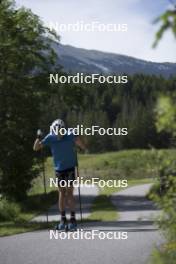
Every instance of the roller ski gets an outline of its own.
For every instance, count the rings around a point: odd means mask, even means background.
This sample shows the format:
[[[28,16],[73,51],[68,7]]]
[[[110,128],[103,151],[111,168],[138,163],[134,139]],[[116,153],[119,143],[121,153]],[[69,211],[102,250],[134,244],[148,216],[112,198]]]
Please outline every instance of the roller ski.
[[[70,219],[70,221],[68,225],[68,231],[73,232],[77,230],[77,223],[75,217],[74,219]]]
[[[68,224],[66,219],[61,219],[60,223],[59,223],[55,226],[55,230],[57,230],[63,232],[67,232],[68,230]]]

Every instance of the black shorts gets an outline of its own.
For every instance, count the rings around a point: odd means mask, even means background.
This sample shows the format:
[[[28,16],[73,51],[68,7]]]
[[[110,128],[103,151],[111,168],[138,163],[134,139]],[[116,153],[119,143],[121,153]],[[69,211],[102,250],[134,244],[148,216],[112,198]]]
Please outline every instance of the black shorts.
[[[56,176],[58,179],[58,186],[65,187],[67,187],[68,185],[68,187],[73,185],[73,181],[75,180],[75,168],[73,167],[74,168],[70,168],[63,171],[56,171]]]

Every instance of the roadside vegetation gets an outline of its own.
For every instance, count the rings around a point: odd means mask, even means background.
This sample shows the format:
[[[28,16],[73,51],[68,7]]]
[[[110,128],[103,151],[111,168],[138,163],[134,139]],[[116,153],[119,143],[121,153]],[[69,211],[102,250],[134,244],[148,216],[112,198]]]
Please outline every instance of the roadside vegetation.
[[[156,164],[155,157],[157,154],[161,156],[161,154],[171,158],[175,156],[175,150],[160,150],[156,151],[152,150],[130,150],[126,151],[113,152],[102,154],[93,154],[79,155],[80,176],[85,178],[96,177],[107,180],[108,179],[114,179],[118,180],[123,179],[128,179],[128,186],[152,182],[157,178],[158,172],[158,164]],[[49,186],[49,178],[55,177],[51,158],[50,157],[46,159],[45,168],[47,183],[47,197],[45,197],[43,187],[43,177],[42,172],[38,177],[33,180],[31,189],[28,192],[27,198],[22,202],[13,202],[3,198],[0,201],[0,235],[5,235],[34,230],[42,228],[46,228],[46,224],[42,223],[33,223],[29,222],[33,217],[45,211],[57,201],[57,190],[55,187],[51,188]],[[117,219],[117,214],[114,207],[111,203],[110,198],[111,194],[120,190],[120,188],[106,188],[108,187],[100,189],[99,195],[94,201],[92,209],[92,213],[88,220],[94,220],[105,221]]]
[[[176,156],[175,144],[176,130],[176,82],[175,76],[170,76],[167,80],[161,77],[138,74],[129,77],[127,85],[110,85],[97,83],[89,85],[64,85],[56,86],[48,84],[48,75],[51,71],[59,73],[61,68],[55,63],[59,60],[52,48],[53,40],[59,42],[59,38],[54,32],[50,32],[39,18],[29,10],[24,8],[16,8],[14,0],[0,0],[0,46],[2,62],[0,69],[0,103],[1,107],[0,124],[0,195],[0,235],[7,235],[46,228],[46,223],[30,223],[31,219],[38,214],[47,210],[57,199],[57,190],[47,187],[47,198],[43,193],[43,187],[41,157],[33,152],[32,147],[36,134],[36,129],[40,127],[46,135],[50,122],[59,117],[64,116],[66,123],[73,127],[78,124],[83,124],[86,128],[96,124],[104,128],[111,127],[129,127],[128,136],[93,136],[84,138],[90,153],[105,153],[99,154],[79,155],[80,175],[86,178],[95,177],[102,179],[127,179],[130,184],[146,181],[155,179],[157,183],[151,196],[164,212],[158,224],[162,228],[167,239],[165,244],[155,251],[154,258],[154,263],[163,264],[175,264],[176,254],[176,203],[175,199],[176,187],[175,175],[176,171],[174,160]],[[110,203],[110,195],[117,190],[101,189],[100,194],[94,202],[90,219],[106,221],[117,217],[114,206]],[[170,28],[176,38],[176,11],[174,6],[173,10],[168,10],[158,18],[161,27],[156,36],[155,46],[166,31]],[[46,178],[54,177],[51,158],[46,159]],[[109,214],[105,214],[104,207],[108,208]]]
[[[162,211],[161,216],[157,219],[157,223],[159,227],[163,232],[166,239],[166,242],[158,248],[154,250],[151,262],[152,264],[156,263],[157,264],[174,264],[176,259],[176,161],[171,161],[168,157],[161,162],[159,173],[159,177],[160,181],[154,185],[149,196],[158,206]]]

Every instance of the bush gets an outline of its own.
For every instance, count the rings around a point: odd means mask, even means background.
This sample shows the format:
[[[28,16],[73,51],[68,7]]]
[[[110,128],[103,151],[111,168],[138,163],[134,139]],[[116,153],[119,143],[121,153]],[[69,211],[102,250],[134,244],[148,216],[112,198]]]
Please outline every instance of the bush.
[[[48,90],[48,85],[47,77],[54,62],[54,54],[52,49],[49,45],[49,41],[45,40],[44,35],[51,38],[51,35],[47,28],[45,28],[39,18],[28,9],[22,8],[16,9],[14,0],[0,0],[0,28],[1,36],[0,41],[1,57],[6,59],[1,63],[0,76],[0,103],[1,107],[0,124],[0,143],[1,147],[0,156],[0,193],[7,198],[18,201],[22,201],[26,196],[27,192],[31,186],[31,181],[37,176],[38,172],[35,165],[38,165],[38,159],[35,159],[34,153],[32,147],[35,136],[35,131],[40,122],[42,113],[40,106],[44,99],[46,90]]]
[[[169,243],[168,245],[164,245],[166,246],[160,249],[157,249],[153,252],[151,262],[151,264],[175,264],[176,254],[176,244],[175,246],[171,246]],[[171,247],[172,247],[172,249],[167,249]]]
[[[21,212],[19,205],[13,202],[11,202],[4,198],[0,199],[0,221],[12,221],[12,220],[14,221],[18,219],[19,218],[20,210]]]
[[[151,196],[155,202],[159,205],[163,212],[160,219],[159,220],[159,225],[164,231],[168,241],[160,251],[155,252],[155,254],[154,259],[157,255],[158,262],[154,263],[173,264],[175,263],[176,255],[176,163],[173,161],[168,160],[170,159],[165,159],[160,167],[159,175],[160,177],[160,186],[157,187],[159,188],[153,188],[153,192],[152,192]]]

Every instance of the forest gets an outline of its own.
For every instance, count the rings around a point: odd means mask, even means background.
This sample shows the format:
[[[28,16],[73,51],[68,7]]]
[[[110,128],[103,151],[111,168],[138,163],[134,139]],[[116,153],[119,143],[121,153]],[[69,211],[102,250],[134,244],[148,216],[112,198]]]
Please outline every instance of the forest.
[[[58,118],[63,118],[68,127],[74,127],[79,124],[88,127],[95,125],[106,128],[110,127],[119,128],[128,128],[128,136],[94,136],[84,137],[85,140],[91,153],[136,148],[168,148],[172,143],[172,138],[171,134],[164,132],[158,133],[155,124],[155,108],[158,97],[162,94],[168,95],[172,93],[176,88],[175,78],[164,79],[161,75],[161,77],[141,75],[136,75],[132,76],[128,76],[128,84],[101,84],[97,83],[93,84],[85,84],[75,85],[71,84],[49,85],[47,92],[47,103],[41,104],[42,114],[42,122],[41,124],[46,134],[52,121]]]

